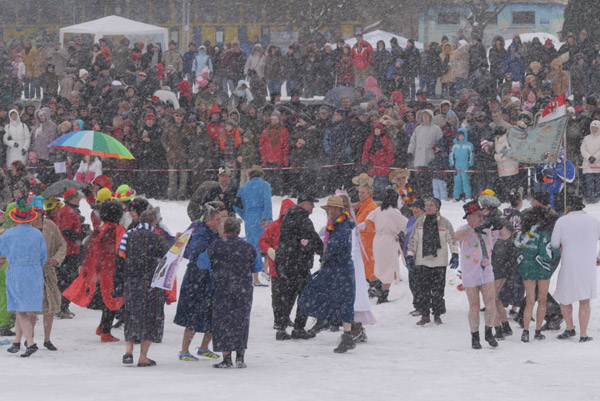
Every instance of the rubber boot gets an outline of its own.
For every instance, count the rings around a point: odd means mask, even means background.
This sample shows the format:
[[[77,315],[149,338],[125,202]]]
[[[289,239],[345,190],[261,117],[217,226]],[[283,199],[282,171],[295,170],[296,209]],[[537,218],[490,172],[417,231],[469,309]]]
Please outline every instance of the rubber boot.
[[[494,337],[493,333],[492,332],[492,327],[485,326],[485,339],[491,347],[495,347],[494,348],[498,346],[498,343]]]
[[[389,302],[388,300],[389,290],[382,290],[381,294],[377,300],[376,304],[388,303]]]
[[[239,368],[246,368],[247,366],[244,361],[245,350],[241,349],[243,350],[240,350],[236,351],[236,367]]]
[[[509,336],[513,335],[513,332],[508,321],[502,323],[502,328],[504,336]]]
[[[496,335],[495,333],[495,338],[500,341],[505,339],[503,334],[503,330],[501,325],[497,326],[495,328]]]
[[[343,353],[347,352],[347,351],[355,348],[355,343],[354,343],[352,335],[350,331],[346,332],[344,332],[341,337],[341,340],[339,344],[334,350],[335,353]]]
[[[479,332],[473,332],[471,333],[472,339],[472,348],[475,349],[482,349],[482,347],[480,341],[480,337]]]
[[[231,353],[230,353],[226,355],[223,355],[223,360],[222,362],[217,364],[213,364],[213,367],[216,368],[229,368],[233,367],[233,364],[231,358]]]

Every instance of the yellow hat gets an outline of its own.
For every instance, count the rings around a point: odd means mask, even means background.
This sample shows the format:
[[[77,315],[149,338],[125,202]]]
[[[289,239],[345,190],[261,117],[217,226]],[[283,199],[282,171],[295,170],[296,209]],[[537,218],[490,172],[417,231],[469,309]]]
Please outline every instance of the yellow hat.
[[[101,204],[111,199],[113,194],[112,193],[109,188],[101,188],[97,193],[96,198],[96,202],[100,204]]]

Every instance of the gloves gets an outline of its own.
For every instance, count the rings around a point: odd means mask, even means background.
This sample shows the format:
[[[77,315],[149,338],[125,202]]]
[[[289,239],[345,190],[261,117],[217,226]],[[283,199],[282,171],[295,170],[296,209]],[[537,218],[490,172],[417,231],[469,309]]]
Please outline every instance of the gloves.
[[[306,247],[308,245],[309,241],[308,239],[301,239],[301,241],[300,241],[302,246]]]
[[[450,269],[454,269],[458,268],[459,264],[459,256],[457,253],[453,253],[450,260]]]
[[[594,156],[590,156],[588,159],[591,164],[593,164],[596,160]]]
[[[269,248],[267,252],[267,255],[275,262],[276,252],[274,248]]]
[[[408,271],[412,273],[413,271],[414,273],[414,256],[410,255],[405,258],[406,262],[406,266]]]

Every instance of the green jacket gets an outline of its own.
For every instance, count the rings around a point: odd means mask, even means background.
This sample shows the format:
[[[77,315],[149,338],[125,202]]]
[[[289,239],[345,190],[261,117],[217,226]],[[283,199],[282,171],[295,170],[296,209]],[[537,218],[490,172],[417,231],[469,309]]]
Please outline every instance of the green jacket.
[[[519,232],[516,237],[515,242],[519,272],[523,280],[543,280],[550,279],[553,273],[556,269],[560,260],[560,250],[551,247],[550,243],[551,239],[551,233],[544,231],[537,231],[537,226],[533,226],[531,232]]]

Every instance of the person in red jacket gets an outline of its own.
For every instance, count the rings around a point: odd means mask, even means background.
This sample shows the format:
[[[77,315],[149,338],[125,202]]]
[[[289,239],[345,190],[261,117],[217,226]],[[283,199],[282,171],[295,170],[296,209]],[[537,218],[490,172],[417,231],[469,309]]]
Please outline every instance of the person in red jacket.
[[[355,87],[364,87],[365,85],[366,78],[373,75],[372,68],[374,64],[373,59],[373,49],[370,43],[364,40],[362,33],[356,34],[357,43],[352,47],[351,54],[351,62],[354,67],[355,79]]]
[[[111,334],[112,323],[118,310],[124,305],[124,297],[114,297],[113,292],[115,288],[114,275],[116,264],[117,251],[125,230],[119,223],[123,213],[122,205],[115,201],[110,201],[103,204],[100,208],[100,217],[103,223],[98,232],[94,232],[90,237],[90,246],[82,265],[78,276],[73,282],[63,293],[64,297],[82,307],[103,311],[100,323],[95,333],[100,336],[101,342],[115,342],[120,340]]]
[[[214,145],[216,144],[223,130],[224,126],[223,122],[221,118],[221,111],[217,105],[213,105],[209,111],[209,120],[207,124],[207,132],[208,136],[212,139]]]
[[[277,111],[272,112],[270,125],[262,132],[259,142],[259,149],[262,161],[262,166],[272,168],[289,167],[289,130],[281,124],[280,119],[281,113]],[[271,170],[267,180],[272,185],[273,194],[280,195],[283,193],[284,176],[282,170]]]
[[[79,204],[81,200],[81,194],[73,188],[67,188],[64,193],[64,201],[65,205],[60,209],[56,217],[56,224],[60,230],[67,244],[67,248],[65,260],[56,270],[59,288],[62,292],[66,290],[76,278],[78,274],[79,267],[82,261],[81,243],[88,233],[83,231],[82,222],[83,219],[79,210]],[[63,296],[61,306],[61,310],[57,315],[58,318],[65,319],[70,319],[75,316],[69,309],[70,301]]]
[[[271,278],[272,307],[274,315],[274,320],[278,316],[277,311],[281,308],[279,300],[281,296],[279,283],[277,274],[274,267],[274,262],[277,249],[279,242],[279,238],[281,223],[286,211],[296,204],[290,199],[284,199],[281,204],[281,207],[278,219],[269,224],[258,241],[259,250],[267,255],[267,259],[268,273]]]
[[[388,167],[394,163],[394,152],[391,140],[385,133],[385,128],[383,124],[377,122],[372,129],[372,135],[368,137],[364,144],[362,158],[361,162],[366,169],[368,175],[374,177],[374,191],[376,195],[383,193],[388,183],[388,177],[391,169]]]

